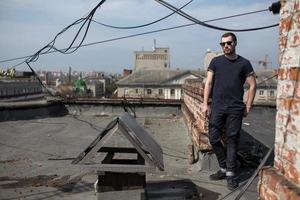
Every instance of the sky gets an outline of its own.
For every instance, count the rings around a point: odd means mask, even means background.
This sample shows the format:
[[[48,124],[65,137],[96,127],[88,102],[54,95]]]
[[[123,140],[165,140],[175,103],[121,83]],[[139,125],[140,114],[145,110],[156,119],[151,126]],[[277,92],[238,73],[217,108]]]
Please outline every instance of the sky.
[[[151,52],[155,38],[157,47],[169,47],[171,55],[171,69],[193,70],[203,68],[204,56],[208,49],[212,51],[221,51],[219,44],[221,36],[224,32],[197,25],[187,27],[113,41],[79,48],[75,53],[65,55],[57,52],[40,56],[38,60],[30,65],[36,70],[67,71],[70,66],[73,70],[88,71],[104,71],[110,73],[122,73],[123,68],[134,69],[134,51],[146,50]],[[0,69],[7,69],[25,60],[25,58],[8,62],[1,61],[9,59],[32,55],[54,39],[55,35],[76,20],[87,15],[101,0],[53,0],[49,1],[43,0],[0,0],[0,7]],[[153,0],[107,0],[96,12],[92,20],[115,26],[133,26],[150,23],[173,12]],[[268,68],[278,68],[278,27],[268,29],[248,32],[236,32],[238,40],[237,53],[250,60],[255,69],[260,69],[258,61],[268,57]],[[182,10],[202,21],[265,9],[269,7],[274,1],[264,0],[194,0]],[[175,14],[161,22],[143,28],[127,30],[113,29],[92,22],[83,44],[87,44],[120,37],[193,23],[179,15]],[[258,27],[279,23],[279,15],[274,15],[270,11],[212,22],[208,24],[226,28],[243,29]],[[66,48],[73,39],[79,26],[71,28],[58,38],[55,44],[57,48]],[[190,0],[165,0],[178,8],[185,4]],[[16,67],[16,70],[29,70],[24,63]]]

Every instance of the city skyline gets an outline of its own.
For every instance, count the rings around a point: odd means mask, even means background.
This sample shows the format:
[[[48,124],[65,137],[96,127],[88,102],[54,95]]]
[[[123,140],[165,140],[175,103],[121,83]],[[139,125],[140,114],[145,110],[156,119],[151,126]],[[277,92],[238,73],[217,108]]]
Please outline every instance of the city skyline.
[[[224,32],[210,29],[197,25],[135,37],[80,48],[75,53],[68,55],[54,53],[40,56],[37,62],[31,64],[35,70],[58,70],[67,71],[70,65],[74,70],[116,72],[121,73],[124,68],[134,69],[134,51],[143,50],[152,50],[153,40],[156,39],[157,47],[169,47],[171,56],[171,69],[179,68],[183,70],[192,69],[197,69],[203,66],[204,55],[208,48],[213,51],[221,51],[219,45],[220,35]],[[4,60],[33,54],[53,39],[55,35],[65,27],[89,12],[100,1],[58,1],[44,2],[33,0],[24,1],[16,0],[11,1],[3,0],[0,4],[0,22],[1,26],[0,51],[0,60]],[[141,1],[133,0],[124,1],[118,0],[111,0],[105,2],[96,12],[93,19],[108,24],[118,26],[130,26],[144,24],[168,15],[171,11],[154,1],[146,0]],[[237,53],[251,60],[254,67],[258,67],[258,61],[263,59],[268,54],[268,61],[272,63],[267,67],[278,68],[278,27],[263,30],[250,32],[237,33],[238,39]],[[221,0],[213,1],[194,0],[182,10],[202,21],[258,10],[267,9],[273,1],[237,1],[229,3]],[[96,23],[91,23],[89,32],[83,44],[97,42],[115,38],[178,26],[191,23],[191,22],[175,14],[162,21],[141,29],[121,30],[104,27]],[[278,23],[279,17],[268,11],[251,15],[214,22],[209,24],[223,27],[240,29],[264,26]],[[64,48],[72,41],[75,31],[72,29],[63,35],[57,42],[57,48]],[[24,60],[21,59],[0,64],[1,69],[15,65]],[[168,2],[180,8],[189,1],[169,1]],[[24,63],[17,69],[28,69]]]

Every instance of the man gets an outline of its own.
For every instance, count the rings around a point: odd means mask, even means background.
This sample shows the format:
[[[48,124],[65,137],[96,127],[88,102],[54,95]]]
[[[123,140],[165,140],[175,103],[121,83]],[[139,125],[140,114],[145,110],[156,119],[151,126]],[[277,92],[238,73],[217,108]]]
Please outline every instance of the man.
[[[207,78],[205,83],[203,111],[207,117],[209,114],[209,108],[208,101],[210,96],[212,97],[212,101],[209,122],[209,139],[213,149],[217,157],[220,168],[220,170],[214,174],[210,175],[210,180],[216,180],[227,179],[227,186],[231,190],[239,186],[236,177],[236,160],[237,146],[243,117],[247,116],[251,108],[252,103],[255,96],[256,88],[256,78],[252,67],[249,61],[241,56],[236,54],[236,49],[237,41],[236,37],[233,33],[229,32],[222,35],[220,44],[224,53],[225,54],[212,59],[207,72]],[[249,85],[248,98],[246,99],[246,103],[243,102],[244,86],[245,81]],[[221,136],[225,129],[226,136],[226,143],[224,147],[221,141]]]

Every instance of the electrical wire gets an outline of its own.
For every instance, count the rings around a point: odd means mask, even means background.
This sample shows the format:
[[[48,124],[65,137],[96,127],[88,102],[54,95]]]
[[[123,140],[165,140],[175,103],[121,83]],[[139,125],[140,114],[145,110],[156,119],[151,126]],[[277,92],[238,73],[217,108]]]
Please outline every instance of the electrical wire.
[[[190,3],[189,1],[188,3],[181,7],[176,11],[162,18],[147,24],[136,26],[132,26],[124,27],[111,25],[102,23],[95,20],[91,20],[96,23],[110,28],[121,29],[130,29],[139,28],[151,25],[152,24],[156,23],[161,20],[166,18],[174,14],[179,10],[180,10],[186,6],[186,5]],[[233,15],[227,17],[223,17],[217,18],[213,20],[208,20],[203,22],[208,22],[220,20],[225,19],[236,17],[244,16],[252,14],[254,14],[262,12],[269,11],[269,9],[263,9],[261,10],[253,11],[239,14]],[[194,23],[192,24],[196,24],[198,23]]]
[[[79,47],[85,47],[103,43],[105,43],[120,40],[130,38],[144,35],[161,32],[171,30],[182,28],[190,26],[197,25],[197,23],[191,23],[187,24],[176,26],[150,31],[124,36],[113,38],[96,42],[84,44],[83,44]],[[231,18],[238,17],[246,15],[254,14],[259,12],[263,12],[267,10],[265,9],[266,10],[261,10],[244,13],[223,17],[207,20],[203,21],[206,22],[210,22],[228,19]],[[34,55],[28,55],[30,56],[25,56],[19,57],[3,60],[0,61],[0,63],[9,62],[26,58],[33,56]],[[50,54],[51,53],[57,52],[54,50],[46,52],[42,52],[38,55]],[[62,51],[66,49],[60,49]],[[76,47],[72,47],[70,49],[74,48]],[[26,61],[22,62],[23,63]]]
[[[274,150],[274,146],[272,146],[268,151],[252,175],[249,179],[249,180],[242,183],[236,188],[232,191],[230,192],[220,199],[221,200],[222,200],[226,199],[232,195],[239,189],[241,189],[241,190],[235,198],[234,200],[239,200],[243,194],[244,194],[247,189],[252,183],[253,181],[257,176],[259,172],[266,163],[268,160],[268,159]]]
[[[170,4],[162,0],[154,0],[157,2],[171,10],[175,11],[176,9],[178,14],[187,19],[202,26],[213,29],[223,31],[241,32],[245,32],[261,30],[271,28],[279,25],[278,23],[276,24],[271,25],[267,26],[253,28],[241,29],[232,29],[220,27],[208,24],[193,17],[189,15],[181,10],[178,10],[177,8]]]
[[[130,114],[131,115],[133,114],[134,119],[135,118],[137,117],[136,112],[134,107],[135,106],[131,104],[125,96],[123,96],[123,99],[121,103],[124,110],[124,112],[126,112]],[[130,108],[131,114],[127,108],[128,106],[129,110]]]
[[[54,96],[49,90],[42,82],[38,76],[35,71],[30,65],[31,64],[28,63],[37,61],[40,55],[48,53],[53,49],[63,54],[70,54],[74,52],[78,49],[79,49],[86,37],[91,23],[91,21],[96,11],[106,0],[101,0],[92,10],[86,17],[82,18],[79,19],[74,22],[66,27],[57,34],[52,41],[38,51],[36,53],[29,57],[24,61],[37,79],[41,86],[46,89],[47,93],[51,95],[52,96]],[[68,47],[62,50],[55,47],[55,43],[57,38],[66,31],[73,26],[82,23],[75,36],[71,42]],[[81,31],[84,27],[86,24],[86,27],[83,36],[81,40],[77,46],[73,46],[79,35]],[[18,64],[14,66],[18,66],[22,64],[23,63]]]
[[[26,63],[27,65],[32,72],[33,74],[36,78],[42,87],[46,90],[49,95],[54,96],[49,90],[42,82],[38,75],[37,75],[35,71],[30,65],[27,61]]]
[[[274,146],[273,146],[268,150],[267,154],[264,157],[260,164],[252,175],[248,181],[243,187],[241,191],[239,193],[235,198],[234,200],[239,200],[243,195],[254,180],[258,174],[259,172],[266,163],[268,159],[274,150]]]
[[[46,88],[34,70],[29,64],[31,62],[35,62],[39,57],[39,56],[44,54],[53,53],[57,51],[64,54],[69,54],[74,52],[81,47],[93,45],[118,40],[129,38],[152,33],[164,31],[194,25],[199,23],[188,24],[174,27],[162,29],[147,32],[120,37],[101,41],[82,45],[83,42],[88,32],[93,16],[95,12],[106,0],[102,0],[87,16],[88,17],[81,18],[77,20],[71,24],[66,27],[55,36],[53,40],[33,55],[29,56],[26,56],[16,59],[27,58],[26,60],[17,64],[13,66],[13,68],[18,66],[24,63],[26,63],[32,72],[39,82],[46,90],[49,94],[53,96],[51,92]],[[54,46],[57,38],[71,27],[80,23],[83,22],[72,41],[68,47],[63,49],[58,49]],[[253,11],[251,12],[234,15],[208,20],[204,22],[207,22],[220,20],[247,15],[267,11],[268,9]],[[160,19],[147,24],[141,25],[139,27],[147,26],[158,22],[178,12],[183,12],[180,10],[193,1],[191,0],[180,8],[174,10],[174,12]],[[73,45],[82,29],[87,22],[88,22],[86,30],[83,37],[78,46],[73,46]],[[132,111],[135,116],[135,113],[131,107],[129,106]],[[133,27],[126,27],[129,28],[135,28]],[[69,53],[68,51],[72,49]],[[4,61],[0,61],[0,63],[2,62]],[[43,50],[48,49],[45,51]],[[8,60],[11,61],[12,59]]]
[[[194,0],[191,0],[185,4],[175,11],[174,11],[168,15],[165,16],[149,23],[144,24],[140,25],[130,26],[118,26],[106,24],[95,20],[91,20],[94,22],[103,26],[111,28],[120,29],[133,29],[145,27],[159,22],[171,16],[177,12],[177,11],[182,9],[191,3]]]
[[[39,55],[43,53],[48,53],[51,49],[55,49],[54,50],[64,54],[69,54],[75,52],[82,44],[85,39],[89,29],[91,21],[96,11],[106,0],[103,0],[99,3],[98,3],[86,17],[82,18],[79,19],[74,22],[66,27],[57,34],[52,41],[45,46],[30,57],[26,59],[26,62],[34,62],[38,59]],[[75,36],[71,42],[68,47],[62,50],[55,47],[55,43],[57,38],[66,31],[73,26],[80,24],[81,22],[82,24],[77,32]],[[78,45],[74,48],[73,48],[72,48],[74,44],[79,35],[81,31],[86,24],[86,28],[85,30],[82,38]],[[71,48],[73,49],[71,50],[73,51],[69,51]]]
[[[278,76],[278,73],[275,73],[275,74],[264,79],[256,84],[257,85],[259,85],[265,82]]]

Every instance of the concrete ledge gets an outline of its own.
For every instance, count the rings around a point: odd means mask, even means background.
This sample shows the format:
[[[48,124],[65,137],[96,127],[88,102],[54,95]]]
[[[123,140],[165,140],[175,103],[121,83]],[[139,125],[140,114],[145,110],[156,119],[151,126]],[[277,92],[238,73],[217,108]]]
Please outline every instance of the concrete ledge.
[[[20,108],[37,107],[47,106],[53,103],[50,103],[46,100],[31,100],[29,101],[24,101],[8,102],[0,102],[0,110],[7,109],[15,109]]]
[[[63,116],[68,114],[68,111],[63,104],[57,103],[51,103],[44,101],[40,101],[42,102],[28,102],[8,103],[4,106],[1,102],[0,111],[0,122],[3,121],[8,121],[23,120],[39,118],[56,117]]]

